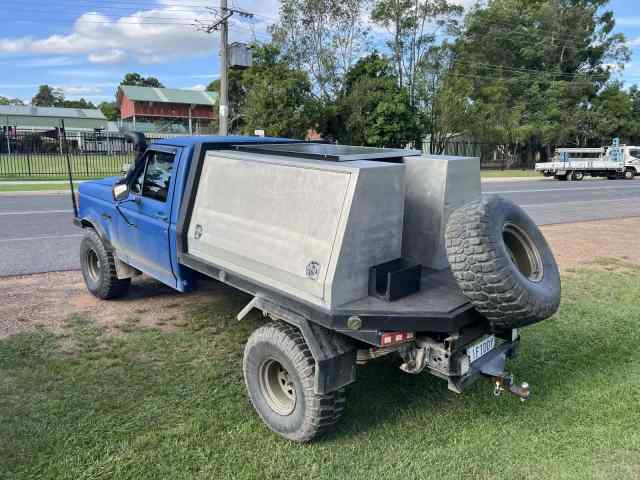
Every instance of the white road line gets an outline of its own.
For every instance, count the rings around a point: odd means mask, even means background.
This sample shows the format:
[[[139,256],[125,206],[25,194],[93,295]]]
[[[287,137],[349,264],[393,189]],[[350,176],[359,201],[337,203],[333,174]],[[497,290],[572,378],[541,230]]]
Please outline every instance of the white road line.
[[[500,193],[505,194],[518,193],[536,193],[540,192],[563,191],[578,191],[601,190],[611,190],[632,189],[636,189],[640,192],[640,185],[635,186],[599,187],[571,188],[559,188],[539,189],[517,190],[501,190],[487,191],[483,193]]]
[[[0,239],[0,243],[5,243],[21,241],[45,240],[55,239],[76,238],[84,236],[81,234],[71,234],[67,235],[63,235],[43,236],[39,236],[16,238]]]
[[[594,200],[572,201],[547,203],[537,204],[517,204],[521,207],[526,207],[530,208],[541,207],[557,208],[558,205],[575,204],[607,203],[616,202],[621,202],[632,203],[633,200],[640,201],[640,198],[625,198],[623,199],[614,199]],[[635,205],[628,205],[631,206],[637,206]],[[639,209],[639,215],[640,213],[640,207]]]
[[[37,210],[27,211],[29,210],[21,211],[16,211],[0,212],[0,216],[17,215],[24,215],[47,214],[71,213],[74,211],[71,210],[68,209],[64,210]]]

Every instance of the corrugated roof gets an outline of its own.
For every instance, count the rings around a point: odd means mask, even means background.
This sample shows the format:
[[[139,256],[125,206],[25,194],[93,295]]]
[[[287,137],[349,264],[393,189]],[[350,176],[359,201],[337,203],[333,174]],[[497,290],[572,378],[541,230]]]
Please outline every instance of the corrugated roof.
[[[216,104],[218,95],[214,92],[191,90],[145,87],[137,86],[126,86],[119,87],[127,98],[136,101],[144,101],[164,103],[175,103],[197,105],[208,105],[212,106]]]
[[[106,120],[106,118],[99,109],[82,109],[72,108],[50,107],[21,106],[9,105],[0,105],[0,116],[15,116],[64,118]]]

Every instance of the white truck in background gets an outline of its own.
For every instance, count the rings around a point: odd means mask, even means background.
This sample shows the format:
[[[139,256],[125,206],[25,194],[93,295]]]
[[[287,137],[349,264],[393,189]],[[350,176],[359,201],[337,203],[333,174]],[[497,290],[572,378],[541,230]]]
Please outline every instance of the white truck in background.
[[[631,179],[640,174],[640,146],[633,146],[621,145],[614,139],[613,145],[608,147],[594,148],[560,148],[556,150],[556,155],[552,162],[536,163],[535,170],[542,172],[544,176],[551,177],[561,181],[572,180],[581,181],[586,174],[595,177],[605,177],[611,179]]]

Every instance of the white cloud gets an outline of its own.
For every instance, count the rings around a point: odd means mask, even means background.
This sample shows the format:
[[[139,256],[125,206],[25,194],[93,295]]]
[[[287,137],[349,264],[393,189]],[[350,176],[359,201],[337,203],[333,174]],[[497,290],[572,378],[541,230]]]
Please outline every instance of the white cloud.
[[[102,93],[102,88],[98,86],[88,85],[64,85],[62,86],[55,86],[55,88],[59,88],[64,92],[65,96],[95,95]]]
[[[202,84],[197,84],[187,88],[190,90],[193,90],[202,91],[206,90],[206,85]]]
[[[96,52],[90,53],[88,57],[89,61],[93,63],[104,64],[112,64],[119,63],[126,59],[127,55],[123,50],[119,49],[112,49],[101,52]]]
[[[176,11],[176,6],[156,9],[140,11],[128,16],[113,20],[99,13],[85,13],[76,20],[70,33],[65,35],[54,35],[44,38],[25,37],[12,39],[0,39],[0,53],[21,53],[61,55],[86,55],[89,61],[95,63],[114,63],[122,60],[129,55],[141,63],[157,63],[172,60],[179,56],[212,53],[217,36],[199,32],[189,24],[199,15],[184,9]]]

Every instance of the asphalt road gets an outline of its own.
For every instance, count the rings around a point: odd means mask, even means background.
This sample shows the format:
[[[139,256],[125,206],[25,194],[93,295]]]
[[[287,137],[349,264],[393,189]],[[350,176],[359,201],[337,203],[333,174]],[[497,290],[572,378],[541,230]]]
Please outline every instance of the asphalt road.
[[[0,195],[0,276],[76,269],[80,268],[78,255],[81,232],[71,224],[72,216],[69,195]],[[506,181],[483,183],[483,192],[496,193],[508,197],[523,207],[539,225],[581,221],[640,216],[640,180],[628,181],[593,180],[580,182],[566,182],[532,180],[528,181]]]

